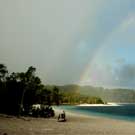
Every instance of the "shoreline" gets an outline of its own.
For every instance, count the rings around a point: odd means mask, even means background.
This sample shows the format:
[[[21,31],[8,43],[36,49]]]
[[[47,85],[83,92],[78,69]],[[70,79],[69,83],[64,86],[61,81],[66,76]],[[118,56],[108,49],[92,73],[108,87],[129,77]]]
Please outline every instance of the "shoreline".
[[[58,117],[59,114],[62,113],[63,109],[64,110],[67,116],[67,117],[71,118],[69,117],[81,117],[86,118],[90,119],[88,118],[96,119],[111,120],[117,121],[121,121],[135,123],[135,120],[127,119],[123,118],[122,116],[120,117],[115,117],[112,115],[113,116],[105,115],[101,115],[94,113],[89,114],[85,113],[87,114],[80,112],[74,111],[66,109],[58,108],[53,108],[55,112],[56,116],[54,117]]]
[[[73,110],[69,108],[60,107],[54,106],[53,109],[55,110],[56,114],[58,114],[62,112],[63,110],[65,111],[70,115],[76,116],[77,115],[85,117],[96,118],[109,119],[113,120],[117,120],[129,122],[135,123],[135,118],[133,117],[134,118],[130,117],[121,115],[116,115],[104,113],[94,112],[88,112],[90,113],[83,111],[85,112],[74,109],[76,110],[73,109]],[[83,107],[90,107],[88,106],[92,107],[94,106],[98,107],[101,107],[102,110],[102,106],[104,107],[104,105],[100,104],[102,105],[94,105],[88,104],[89,105],[82,104],[82,106],[74,105],[75,106],[82,107],[83,110]],[[117,105],[113,103],[114,104],[110,103],[112,104],[106,106],[110,107],[109,106],[111,107],[112,106],[123,106],[121,105]]]
[[[76,105],[77,106],[85,106],[83,107],[88,106],[120,106],[120,104],[118,103],[109,102],[106,104],[87,104],[87,103]]]

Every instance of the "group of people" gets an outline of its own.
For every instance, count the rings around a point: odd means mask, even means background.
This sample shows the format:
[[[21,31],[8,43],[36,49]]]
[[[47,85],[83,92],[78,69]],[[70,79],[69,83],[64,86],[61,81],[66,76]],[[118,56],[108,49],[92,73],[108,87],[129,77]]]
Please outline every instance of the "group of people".
[[[34,104],[36,105],[33,105],[29,112],[29,115],[35,117],[42,117],[47,118],[56,116],[55,115],[55,113],[52,107],[50,106],[46,106],[38,104]],[[60,110],[62,111],[59,113],[57,118],[58,122],[64,122],[68,119],[66,119],[66,114],[64,110]]]
[[[47,118],[50,117],[54,117],[55,115],[54,111],[51,106],[48,106],[44,107],[39,108],[41,107],[34,108],[36,107],[33,107],[32,110],[32,116],[37,117],[43,117]]]

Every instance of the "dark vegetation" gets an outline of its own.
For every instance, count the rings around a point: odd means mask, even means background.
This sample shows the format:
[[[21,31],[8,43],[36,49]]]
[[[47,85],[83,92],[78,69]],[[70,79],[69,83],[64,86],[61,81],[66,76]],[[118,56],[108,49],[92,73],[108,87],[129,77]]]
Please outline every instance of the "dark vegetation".
[[[49,117],[54,116],[54,112],[51,106],[52,105],[68,104],[89,103],[104,103],[101,99],[97,97],[93,97],[85,95],[81,95],[76,88],[73,87],[69,90],[67,86],[66,88],[68,89],[67,91],[63,88],[65,87],[47,86],[43,85],[40,79],[36,74],[36,68],[32,66],[28,68],[26,72],[20,72],[16,73],[14,72],[10,74],[9,74],[6,66],[2,64],[0,64],[0,113],[4,113],[12,115],[19,115],[17,116],[24,115],[31,115],[37,117],[39,116],[44,117]],[[37,108],[32,107],[35,104],[40,104],[41,106]]]
[[[40,112],[40,114],[44,111],[53,115],[55,115],[54,114],[51,108],[50,109],[51,104],[59,104],[59,99],[55,97],[59,97],[58,89],[56,87],[51,91],[47,89],[46,88],[41,82],[40,78],[35,74],[36,70],[36,68],[32,67],[32,66],[28,68],[29,69],[25,72],[17,73],[13,73],[9,74],[7,69],[5,65],[1,64],[0,65],[0,113],[5,113],[13,115],[26,115],[30,114],[31,110],[34,115],[35,115]],[[42,104],[42,108],[32,108],[32,104]],[[46,116],[48,115],[47,113]]]

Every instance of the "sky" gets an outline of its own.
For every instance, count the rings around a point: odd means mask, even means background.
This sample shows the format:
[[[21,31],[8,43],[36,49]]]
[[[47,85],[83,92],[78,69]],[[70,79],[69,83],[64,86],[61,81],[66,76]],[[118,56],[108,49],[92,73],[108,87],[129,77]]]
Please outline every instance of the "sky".
[[[5,64],[8,68],[9,72],[19,72],[26,71],[29,66],[34,66],[37,70],[37,74],[42,80],[43,84],[53,84],[57,85],[72,84],[89,85],[107,87],[135,88],[135,15],[135,0],[56,0],[7,0],[0,0],[0,63]]]

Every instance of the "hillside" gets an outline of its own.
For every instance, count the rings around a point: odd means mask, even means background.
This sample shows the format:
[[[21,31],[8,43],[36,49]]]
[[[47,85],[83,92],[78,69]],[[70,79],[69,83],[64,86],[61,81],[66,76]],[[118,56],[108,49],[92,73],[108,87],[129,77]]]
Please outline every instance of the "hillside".
[[[63,86],[57,86],[60,90],[68,93],[69,92],[73,92],[80,93],[82,95],[95,97],[99,97],[105,101],[108,102],[127,102],[131,103],[135,102],[135,90],[124,89],[118,88],[120,89],[105,89],[101,87],[86,86],[72,85],[65,85]]]

